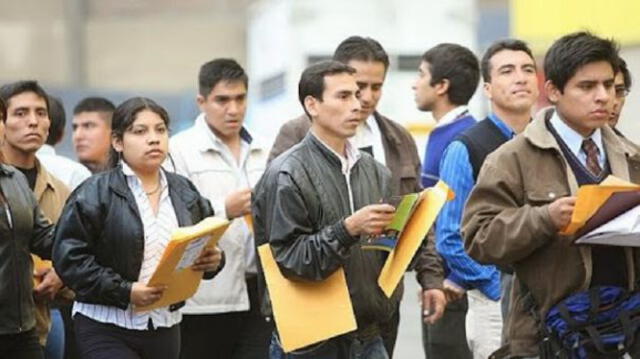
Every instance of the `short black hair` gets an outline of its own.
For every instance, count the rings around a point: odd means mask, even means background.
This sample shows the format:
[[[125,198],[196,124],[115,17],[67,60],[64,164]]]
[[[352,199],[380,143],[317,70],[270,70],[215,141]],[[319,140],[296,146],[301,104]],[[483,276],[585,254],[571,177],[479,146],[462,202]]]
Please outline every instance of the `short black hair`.
[[[28,92],[32,92],[45,101],[46,105],[47,111],[49,111],[49,107],[48,96],[45,90],[39,85],[37,81],[33,80],[23,80],[4,85],[5,86],[0,87],[0,98],[4,101],[7,108],[10,106],[10,100],[11,98],[20,94]],[[6,116],[4,118],[6,121]]]
[[[340,43],[334,52],[333,60],[347,64],[349,61],[354,60],[369,62],[380,62],[384,64],[385,71],[389,68],[389,59],[388,55],[380,43],[374,39],[367,37],[355,36],[351,36]]]
[[[504,50],[519,51],[525,52],[534,62],[535,65],[535,60],[531,50],[525,41],[517,39],[503,39],[497,41],[490,45],[485,52],[482,58],[481,63],[481,69],[482,75],[484,82],[491,82],[491,64],[490,59],[496,54]]]
[[[109,100],[103,97],[86,97],[79,102],[74,108],[73,113],[75,115],[85,112],[100,112],[107,113],[111,115],[115,110],[115,105]]]
[[[601,38],[589,32],[582,31],[566,35],[560,38],[553,43],[546,54],[544,62],[545,77],[562,93],[567,83],[581,67],[588,64],[601,61],[606,61],[611,65],[614,75],[618,70],[619,64],[619,47],[614,40]]]
[[[58,98],[52,95],[48,96],[49,104],[49,116],[50,122],[49,133],[46,142],[49,145],[54,146],[62,140],[63,135],[66,122],[66,113],[62,101]]]
[[[618,72],[622,74],[625,87],[625,88],[628,92],[631,88],[632,84],[632,78],[626,62],[625,60],[620,57],[618,60],[619,60],[618,65]]]
[[[476,91],[479,81],[479,65],[477,57],[467,48],[458,44],[446,43],[441,43],[425,52],[422,56],[422,61],[428,64],[431,77],[430,85],[432,86],[446,79],[449,81],[450,85],[447,93],[450,103],[457,105],[466,105]]]
[[[208,62],[202,65],[200,69],[198,78],[199,90],[200,95],[206,98],[217,84],[222,81],[226,81],[230,82],[241,81],[248,89],[248,77],[243,68],[234,59],[220,58]]]
[[[307,116],[311,117],[306,108],[304,103],[306,96],[311,96],[321,101],[322,101],[322,96],[325,89],[325,77],[344,73],[349,74],[355,74],[355,69],[341,62],[329,60],[313,64],[306,68],[301,75],[298,87],[299,100]]]

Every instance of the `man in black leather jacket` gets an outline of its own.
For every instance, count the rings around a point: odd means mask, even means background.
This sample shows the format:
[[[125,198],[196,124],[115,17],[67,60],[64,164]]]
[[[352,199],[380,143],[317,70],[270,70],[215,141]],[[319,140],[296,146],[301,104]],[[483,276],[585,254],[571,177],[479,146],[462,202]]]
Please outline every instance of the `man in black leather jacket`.
[[[297,354],[296,358],[349,358],[352,354],[364,358],[388,358],[380,336],[379,324],[388,320],[393,310],[397,295],[387,298],[376,283],[385,259],[383,252],[361,250],[360,237],[380,233],[393,217],[394,207],[380,202],[389,195],[390,172],[367,154],[359,152],[347,139],[355,133],[360,105],[357,99],[358,91],[353,68],[339,62],[329,61],[310,66],[302,74],[299,85],[299,98],[312,122],[311,130],[304,140],[273,161],[254,191],[253,211],[255,220],[255,238],[258,245],[268,242],[283,275],[292,279],[312,281],[323,280],[340,268],[344,268],[358,328],[355,332],[329,339],[330,345],[317,345]],[[282,358],[277,338],[274,334],[271,358]]]

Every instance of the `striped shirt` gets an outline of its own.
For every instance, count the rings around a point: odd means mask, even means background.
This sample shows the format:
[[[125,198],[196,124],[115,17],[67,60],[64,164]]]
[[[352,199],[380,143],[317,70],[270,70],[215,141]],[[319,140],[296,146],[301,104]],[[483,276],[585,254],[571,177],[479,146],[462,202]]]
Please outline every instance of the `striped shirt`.
[[[492,300],[500,300],[500,272],[492,265],[483,265],[473,260],[465,251],[460,228],[465,204],[475,183],[473,176],[473,172],[467,148],[461,141],[456,140],[450,143],[447,147],[440,163],[440,179],[447,183],[455,194],[455,199],[446,202],[436,220],[436,249],[445,261],[448,279],[466,290],[477,289]],[[507,138],[512,138],[515,134],[509,127],[494,114],[488,116]]]
[[[161,258],[165,248],[170,240],[172,231],[178,227],[178,223],[174,208],[170,198],[166,177],[163,171],[160,171],[160,182],[161,190],[158,213],[154,214],[151,204],[140,180],[126,163],[121,162],[122,170],[125,175],[128,185],[134,196],[143,223],[144,241],[144,256],[137,282],[147,283],[151,277]],[[85,303],[76,301],[73,306],[73,314],[80,313],[98,322],[113,324],[127,329],[138,330],[148,330],[151,324],[154,328],[159,327],[170,327],[182,321],[180,311],[169,311],[168,307],[159,308],[150,311],[138,312],[134,311],[131,303],[126,310],[111,306]]]

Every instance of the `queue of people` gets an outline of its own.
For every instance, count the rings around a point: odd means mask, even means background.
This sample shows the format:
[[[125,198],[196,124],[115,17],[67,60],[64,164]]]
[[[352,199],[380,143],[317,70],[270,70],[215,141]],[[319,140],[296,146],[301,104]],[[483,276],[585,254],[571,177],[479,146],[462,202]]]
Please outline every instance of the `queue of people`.
[[[606,328],[596,327],[596,309],[586,322],[590,334],[572,346],[544,323],[549,313],[566,301],[588,292],[594,309],[614,288],[627,298],[636,293],[640,253],[634,247],[578,246],[560,232],[570,222],[579,186],[601,183],[609,174],[637,184],[640,181],[640,148],[616,127],[632,82],[616,42],[582,31],[559,38],[549,49],[544,60],[544,83],[541,82],[535,56],[525,42],[516,39],[496,40],[480,58],[463,45],[444,43],[429,49],[422,56],[412,88],[419,111],[431,112],[435,121],[421,162],[413,136],[377,109],[389,68],[389,54],[372,37],[350,36],[338,45],[331,60],[309,65],[299,77],[298,96],[302,114],[284,124],[272,145],[245,128],[249,76],[234,59],[214,59],[200,66],[196,101],[200,111],[191,127],[170,137],[170,118],[163,107],[150,98],[133,97],[116,106],[106,98],[88,97],[73,108],[72,140],[79,163],[56,154],[55,147],[64,136],[66,116],[62,104],[35,81],[20,81],[0,87],[0,358],[393,358],[405,286],[400,284],[389,298],[376,283],[388,254],[361,248],[361,241],[380,234],[393,218],[395,211],[388,198],[422,191],[442,180],[457,194],[444,206],[411,262],[420,287],[423,345],[426,358],[640,358],[640,326],[632,315]],[[320,282],[343,268],[358,329],[292,352],[284,352],[256,248],[267,243],[283,276],[294,281]],[[231,223],[218,245],[206,248],[199,254],[191,269],[203,273],[199,289],[186,301],[147,311],[135,310],[157,302],[167,288],[147,285],[174,231],[212,216],[230,220]],[[491,104],[489,114],[479,122],[467,107],[479,84]],[[551,106],[535,112],[542,87]],[[620,322],[625,331],[610,332]]]

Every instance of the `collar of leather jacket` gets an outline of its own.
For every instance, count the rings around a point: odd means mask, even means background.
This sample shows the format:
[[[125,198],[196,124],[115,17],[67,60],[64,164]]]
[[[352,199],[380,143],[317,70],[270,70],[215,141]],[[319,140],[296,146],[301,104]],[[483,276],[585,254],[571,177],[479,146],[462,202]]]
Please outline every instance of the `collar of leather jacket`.
[[[0,164],[0,175],[7,176],[12,176],[14,172],[14,169],[11,167],[4,164]]]
[[[302,141],[312,146],[318,150],[323,156],[327,158],[328,162],[332,165],[336,166],[336,168],[341,169],[342,164],[339,158],[318,139],[315,135],[310,132],[309,131]]]
[[[188,210],[198,198],[195,188],[188,188],[186,179],[180,180],[177,174],[168,172],[162,168],[160,169],[164,171],[169,189],[169,195],[174,206],[178,221],[181,226],[187,224],[187,218],[181,218],[189,214]],[[115,169],[110,172],[109,184],[110,190],[122,197],[127,198],[127,203],[134,208],[134,211],[139,215],[135,200],[126,180],[125,176],[119,164]]]

